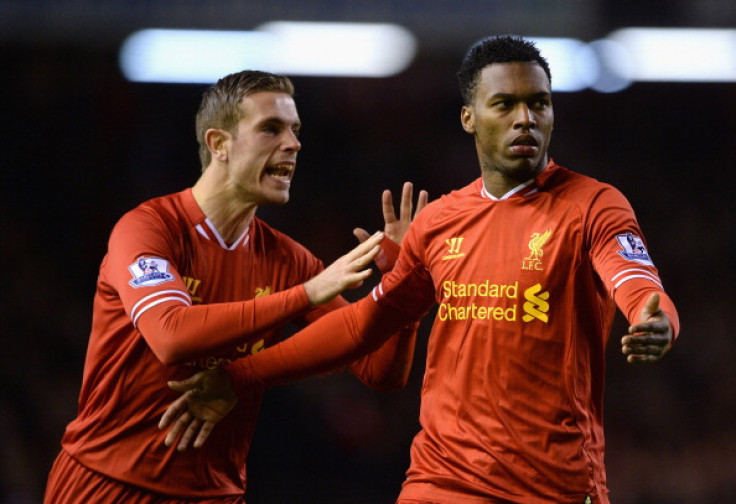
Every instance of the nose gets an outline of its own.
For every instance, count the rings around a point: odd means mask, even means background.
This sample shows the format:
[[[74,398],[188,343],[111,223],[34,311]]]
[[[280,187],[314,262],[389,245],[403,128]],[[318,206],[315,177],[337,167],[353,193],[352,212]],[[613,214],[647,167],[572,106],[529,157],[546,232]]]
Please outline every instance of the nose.
[[[301,144],[297,136],[296,132],[289,129],[287,129],[285,134],[286,136],[282,148],[287,151],[292,152],[296,152],[300,150]]]
[[[521,102],[518,106],[514,120],[514,129],[528,129],[536,127],[536,121],[533,112],[527,104]]]

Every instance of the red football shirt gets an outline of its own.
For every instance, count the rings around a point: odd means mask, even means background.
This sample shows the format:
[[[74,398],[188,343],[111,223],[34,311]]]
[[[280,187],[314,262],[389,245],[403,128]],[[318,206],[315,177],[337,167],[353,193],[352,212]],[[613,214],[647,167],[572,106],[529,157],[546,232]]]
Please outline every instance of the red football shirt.
[[[189,189],[179,193],[150,200],[125,215],[112,230],[107,254],[100,268],[94,304],[92,325],[77,416],[68,426],[62,440],[63,449],[88,469],[156,493],[187,498],[244,495],[246,484],[246,459],[261,403],[263,388],[255,386],[241,392],[236,407],[219,423],[203,448],[180,453],[164,445],[165,431],[159,431],[157,424],[168,405],[180,395],[167,387],[167,381],[185,379],[200,369],[236,363],[235,359],[261,350],[276,340],[287,321],[302,326],[347,303],[341,297],[318,308],[311,307],[302,284],[322,270],[323,264],[302,246],[255,217],[245,234],[231,244],[225,243],[198,206]],[[413,340],[405,333],[400,347],[383,346],[389,359],[364,359],[350,367],[366,383],[378,384],[386,366],[402,365],[402,355],[391,353],[398,348],[405,350],[404,360],[410,362]]]
[[[588,495],[596,502],[608,502],[604,463],[604,441],[602,423],[605,350],[617,304],[632,324],[651,293],[660,292],[660,306],[669,317],[676,335],[680,328],[675,307],[665,293],[630,205],[617,189],[552,163],[536,178],[497,200],[486,192],[480,179],[433,202],[418,214],[405,238],[398,263],[369,297],[326,317],[274,349],[250,358],[242,379],[270,383],[325,368],[381,341],[388,327],[422,315],[435,301],[439,306],[428,344],[426,371],[421,393],[420,430],[412,443],[410,464],[400,498],[451,504],[459,502],[477,504],[500,498],[519,503],[583,503]],[[313,336],[326,330],[347,333],[340,343],[322,344]]]

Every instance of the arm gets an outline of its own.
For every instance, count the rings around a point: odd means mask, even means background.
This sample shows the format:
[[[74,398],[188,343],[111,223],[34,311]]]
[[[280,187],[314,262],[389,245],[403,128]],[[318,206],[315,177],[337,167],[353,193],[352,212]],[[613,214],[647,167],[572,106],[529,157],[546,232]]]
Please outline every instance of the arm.
[[[170,387],[185,393],[170,406],[162,417],[159,428],[171,427],[165,441],[167,446],[171,446],[181,434],[178,449],[183,451],[194,438],[196,447],[202,445],[216,422],[220,420],[229,409],[223,413],[222,400],[231,400],[234,407],[238,391],[252,388],[254,384],[274,384],[339,368],[380,345],[391,333],[418,321],[435,303],[433,286],[428,272],[418,264],[410,268],[398,267],[383,279],[384,288],[376,287],[373,293],[357,302],[329,313],[285,341],[247,358],[234,361],[227,369],[231,378],[209,389],[205,372],[200,372],[185,381],[169,383]],[[234,387],[236,394],[231,394]]]
[[[138,328],[157,357],[166,364],[173,364],[197,357],[206,352],[228,349],[258,336],[260,332],[289,321],[312,306],[323,304],[331,300],[344,290],[360,285],[372,272],[367,267],[379,251],[382,233],[378,233],[337,260],[319,274],[300,286],[267,296],[246,301],[193,306],[183,306],[176,300],[153,305],[137,318]]]
[[[169,383],[173,389],[184,393],[167,410],[160,421],[160,429],[165,428],[174,421],[166,438],[166,445],[171,446],[181,434],[178,449],[184,451],[194,438],[194,448],[199,447],[207,437],[212,428],[230,409],[221,414],[223,402],[231,401],[234,406],[237,397],[232,391],[229,380],[210,380],[206,372],[199,372],[185,381]],[[349,364],[350,370],[367,385],[375,389],[386,390],[398,388],[404,385],[408,379],[415,345],[418,322],[406,323],[376,351]],[[390,191],[383,191],[382,202],[386,237],[381,243],[381,252],[375,262],[383,269],[392,269],[399,254],[399,245],[410,226],[412,218],[412,203],[413,189],[410,182],[403,185],[399,220],[395,215]],[[418,200],[415,215],[426,205],[428,197],[426,191],[421,191]],[[368,240],[368,233],[360,228],[353,232],[360,241]],[[321,314],[319,310],[306,315],[307,323],[313,323]],[[335,336],[324,330],[314,329],[329,341]],[[230,368],[230,372],[236,375],[242,363],[234,363]],[[332,308],[340,305],[340,297],[330,303]],[[433,305],[434,299],[429,297],[428,306]],[[385,335],[380,337],[378,344],[385,339]],[[338,363],[335,368],[342,366]]]
[[[671,348],[679,333],[679,317],[674,304],[664,290],[657,270],[646,247],[643,236],[630,205],[623,195],[612,187],[600,193],[593,204],[591,214],[595,216],[590,225],[591,251],[595,267],[619,308],[630,323],[629,332],[621,341],[623,353],[629,363],[645,363],[656,362]]]
[[[372,293],[357,302],[328,314],[285,341],[247,358],[239,361],[232,366],[235,390],[255,384],[269,386],[336,369],[376,349],[394,333],[409,324],[418,322],[435,303],[434,288],[429,272],[420,264],[410,266],[403,265],[400,260],[395,269],[385,276]]]
[[[411,369],[416,342],[418,323],[412,323],[402,328],[385,342],[379,349],[349,364],[348,369],[366,385],[374,389],[383,391],[399,389],[406,385]],[[413,184],[407,182],[403,184],[398,218],[396,217],[391,191],[385,190],[382,194],[382,210],[384,221],[384,231],[385,237],[381,244],[381,251],[374,260],[382,274],[391,271],[398,258],[400,247],[413,219],[428,203],[428,193],[423,190],[419,192],[415,211],[413,213]],[[353,234],[362,242],[369,237],[368,231],[356,227]]]

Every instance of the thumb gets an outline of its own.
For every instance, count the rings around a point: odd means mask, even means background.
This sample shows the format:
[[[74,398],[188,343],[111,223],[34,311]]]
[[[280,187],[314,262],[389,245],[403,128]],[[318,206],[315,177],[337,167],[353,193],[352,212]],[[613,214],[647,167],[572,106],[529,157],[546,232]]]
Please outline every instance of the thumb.
[[[362,243],[368,239],[371,235],[365,230],[361,228],[355,228],[353,231],[354,236],[358,239],[360,243]]]
[[[659,303],[660,297],[658,293],[653,293],[649,298],[646,303],[641,313],[640,320],[643,322],[648,320],[655,315],[660,311],[659,307]]]
[[[181,381],[170,381],[166,384],[173,390],[179,392],[186,392],[195,389],[197,386],[197,380],[195,376],[191,377]]]

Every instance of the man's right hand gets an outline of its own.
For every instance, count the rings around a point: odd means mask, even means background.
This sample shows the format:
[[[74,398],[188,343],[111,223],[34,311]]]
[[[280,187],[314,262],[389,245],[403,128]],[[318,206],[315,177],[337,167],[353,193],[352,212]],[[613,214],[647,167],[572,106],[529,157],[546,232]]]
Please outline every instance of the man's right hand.
[[[373,260],[380,251],[380,244],[384,236],[384,232],[377,232],[352,250],[338,259],[317,275],[304,284],[307,295],[312,305],[320,305],[330,301],[346,289],[359,287],[372,273],[370,265]]]

